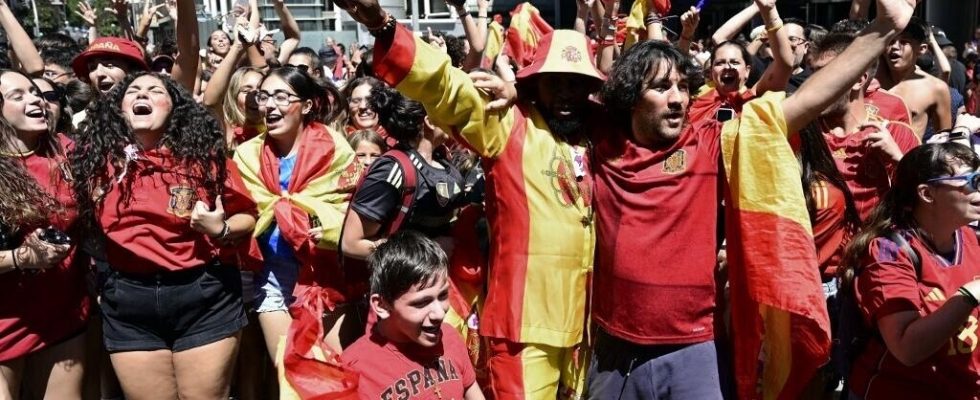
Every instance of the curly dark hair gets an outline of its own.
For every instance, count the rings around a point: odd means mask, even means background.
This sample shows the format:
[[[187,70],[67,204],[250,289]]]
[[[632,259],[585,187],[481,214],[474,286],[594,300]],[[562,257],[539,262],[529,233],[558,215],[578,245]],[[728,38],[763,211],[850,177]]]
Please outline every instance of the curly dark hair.
[[[17,227],[42,224],[51,213],[60,213],[64,207],[51,195],[46,192],[28,172],[23,162],[16,156],[2,155],[0,159],[0,182],[3,182],[4,190],[0,190],[0,222],[8,226]],[[50,155],[52,159],[63,161],[67,158],[53,128],[53,124],[49,122],[49,128],[39,141],[39,146],[35,151],[40,154]],[[18,133],[4,118],[0,117],[0,151],[7,153],[14,153],[13,139]],[[7,74],[20,74],[36,87],[30,77],[18,71],[0,70],[0,79]],[[5,99],[0,95],[0,108],[4,105]],[[57,171],[51,178],[57,178]]]
[[[446,35],[444,38],[447,48],[447,53],[449,56],[454,67],[461,68],[464,60],[467,54],[465,47],[465,37],[462,37],[450,35]]]
[[[650,78],[658,76],[663,69],[669,70],[676,68],[679,73],[687,78],[689,87],[700,87],[702,78],[699,67],[687,56],[668,43],[657,41],[646,41],[631,47],[615,63],[608,79],[602,87],[602,98],[611,116],[611,120],[625,128],[630,128],[632,110],[642,95],[645,86]]]
[[[388,135],[396,139],[399,143],[406,144],[419,137],[422,133],[422,125],[426,112],[422,104],[406,97],[396,90],[385,85],[372,87],[369,103],[378,114],[380,125],[384,127]]]
[[[81,125],[76,136],[76,146],[70,157],[72,167],[76,177],[74,185],[81,220],[89,224],[94,223],[94,211],[111,187],[111,182],[117,178],[107,175],[107,165],[113,165],[120,169],[127,163],[124,148],[129,145],[141,146],[120,108],[124,94],[134,80],[147,75],[157,78],[164,84],[173,104],[161,145],[170,150],[181,171],[200,177],[208,196],[212,198],[222,194],[223,185],[227,177],[224,133],[218,120],[203,106],[195,102],[193,96],[180,85],[167,76],[148,72],[136,72],[129,75],[106,95],[93,102],[87,109],[87,118]],[[130,179],[123,183],[123,191],[129,194],[129,187],[132,183]],[[100,198],[92,199],[97,192]]]

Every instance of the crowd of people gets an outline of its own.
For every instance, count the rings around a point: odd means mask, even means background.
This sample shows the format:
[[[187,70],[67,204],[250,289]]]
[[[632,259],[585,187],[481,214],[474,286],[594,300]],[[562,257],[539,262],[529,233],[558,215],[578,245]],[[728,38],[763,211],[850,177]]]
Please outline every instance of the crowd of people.
[[[914,14],[916,0],[875,0],[874,19],[868,20],[872,0],[853,0],[850,18],[825,27],[778,15],[776,0],[757,0],[712,32],[704,32],[698,7],[682,12],[679,35],[665,29],[663,2],[637,1],[630,16],[619,15],[619,1],[579,0],[574,29],[552,29],[527,2],[515,9],[506,41],[485,0],[477,0],[475,17],[462,1],[450,0],[465,35],[411,31],[374,0],[332,0],[373,36],[373,46],[327,42],[320,51],[300,46],[300,27],[282,0],[272,0],[284,40],[264,26],[256,0],[236,4],[227,25],[210,33],[201,49],[194,0],[148,1],[132,24],[123,0],[102,16],[83,1],[76,12],[92,28],[84,45],[61,33],[31,38],[4,0],[0,0],[0,24],[8,45],[0,55],[0,399],[580,399],[720,399],[724,398],[969,399],[980,397],[980,244],[975,224],[980,218],[980,69],[977,39],[958,46]],[[174,37],[147,41],[147,31],[164,8],[175,23]],[[116,18],[120,36],[99,36],[98,18]]]

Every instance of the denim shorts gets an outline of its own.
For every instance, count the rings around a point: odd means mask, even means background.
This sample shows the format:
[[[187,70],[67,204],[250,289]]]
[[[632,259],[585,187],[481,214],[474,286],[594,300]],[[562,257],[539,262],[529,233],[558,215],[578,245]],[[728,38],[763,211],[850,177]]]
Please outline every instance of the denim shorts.
[[[293,294],[298,277],[299,269],[297,264],[275,258],[266,261],[262,271],[254,275],[254,285],[255,289],[254,306],[258,313],[281,311],[288,311],[289,306],[296,300]]]
[[[242,284],[239,270],[232,266],[211,264],[186,270],[162,272],[148,275],[132,275],[113,270],[108,274],[102,294],[101,308],[103,317],[104,342],[108,352],[167,350],[178,352],[209,344],[234,335],[247,324],[242,301]]]

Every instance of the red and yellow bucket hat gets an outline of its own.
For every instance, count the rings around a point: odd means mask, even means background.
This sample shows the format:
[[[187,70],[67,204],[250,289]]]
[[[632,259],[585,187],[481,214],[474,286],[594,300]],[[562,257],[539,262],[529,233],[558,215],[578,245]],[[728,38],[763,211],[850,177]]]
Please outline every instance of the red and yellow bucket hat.
[[[540,39],[531,64],[516,73],[516,78],[520,81],[533,77],[541,73],[572,73],[582,75],[594,79],[599,83],[606,80],[606,76],[598,70],[595,64],[595,56],[586,36],[574,30],[555,30]]]

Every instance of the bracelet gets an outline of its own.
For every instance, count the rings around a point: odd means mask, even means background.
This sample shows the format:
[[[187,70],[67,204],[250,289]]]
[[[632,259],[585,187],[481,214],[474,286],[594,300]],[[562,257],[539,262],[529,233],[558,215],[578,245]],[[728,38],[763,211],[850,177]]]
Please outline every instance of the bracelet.
[[[397,21],[390,13],[387,13],[385,17],[384,21],[380,26],[376,27],[368,27],[368,31],[372,36],[377,37],[390,31],[394,31]]]
[[[964,296],[969,303],[974,307],[980,306],[980,300],[967,289],[966,290],[965,286],[958,289],[958,293]]]
[[[230,232],[230,227],[227,221],[223,221],[223,227],[220,233],[220,234],[215,238],[220,240],[226,238],[227,236]]]
[[[779,30],[783,27],[783,23],[782,20],[780,20],[775,24],[771,27],[767,27],[766,29],[767,33],[773,33]]]

